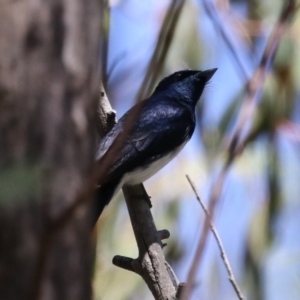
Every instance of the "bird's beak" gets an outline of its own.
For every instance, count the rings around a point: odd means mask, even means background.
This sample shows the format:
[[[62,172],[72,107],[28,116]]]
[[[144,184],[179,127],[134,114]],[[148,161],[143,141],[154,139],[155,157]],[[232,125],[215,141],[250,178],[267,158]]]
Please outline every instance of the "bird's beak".
[[[205,70],[207,71],[202,71],[197,74],[199,77],[204,78],[207,80],[205,81],[209,81],[217,70],[217,68],[212,68],[214,69]]]

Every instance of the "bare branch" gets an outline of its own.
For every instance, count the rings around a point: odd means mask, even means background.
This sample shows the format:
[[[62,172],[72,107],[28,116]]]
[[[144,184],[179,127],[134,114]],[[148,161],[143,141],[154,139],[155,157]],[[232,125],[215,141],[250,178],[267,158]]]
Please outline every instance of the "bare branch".
[[[206,217],[209,221],[210,228],[214,236],[218,246],[222,260],[223,261],[228,274],[229,281],[230,281],[239,299],[242,300],[246,299],[243,295],[237,283],[232,270],[230,264],[220,237],[218,233],[211,220],[211,218],[207,209],[205,205],[201,199],[196,189],[194,184],[191,180],[188,174],[186,177],[196,197],[202,208],[205,213]]]
[[[161,237],[168,236],[166,231],[159,232],[156,228],[150,209],[149,202],[144,201],[145,197],[149,197],[148,196],[142,184],[139,184],[133,189],[128,186],[124,186],[123,190],[127,205],[139,252],[139,255],[137,259],[133,259],[117,256],[113,259],[113,263],[118,266],[135,272],[141,276],[147,284],[155,299],[176,299],[176,295],[179,282],[170,266],[165,261],[162,249]]]

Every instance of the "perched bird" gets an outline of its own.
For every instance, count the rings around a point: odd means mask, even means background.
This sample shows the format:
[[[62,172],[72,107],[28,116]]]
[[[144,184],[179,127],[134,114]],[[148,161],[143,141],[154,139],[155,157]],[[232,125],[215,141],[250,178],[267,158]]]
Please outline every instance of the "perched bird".
[[[144,182],[162,168],[175,157],[190,139],[194,131],[195,125],[195,107],[207,83],[211,78],[217,69],[212,69],[204,71],[186,70],[176,72],[165,78],[160,82],[150,97],[136,105],[128,111],[102,140],[97,148],[96,159],[98,162],[113,144],[120,133],[127,126],[132,126],[121,150],[113,159],[104,182],[96,191],[96,197],[93,209],[94,219],[94,224],[96,223],[104,208],[109,203],[111,199],[124,184],[133,185]]]

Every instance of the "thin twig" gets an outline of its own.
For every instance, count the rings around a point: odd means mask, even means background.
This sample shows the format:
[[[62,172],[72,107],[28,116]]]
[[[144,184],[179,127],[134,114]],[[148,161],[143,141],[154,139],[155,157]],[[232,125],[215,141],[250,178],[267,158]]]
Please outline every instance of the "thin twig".
[[[194,184],[190,178],[189,175],[185,175],[196,197],[202,208],[205,213],[206,217],[207,218],[209,222],[210,228],[214,236],[218,246],[222,260],[223,261],[228,274],[229,281],[230,281],[237,295],[237,296],[240,300],[244,300],[246,299],[243,295],[239,287],[235,278],[232,270],[230,264],[220,237],[217,231],[212,222],[208,211],[205,205],[201,199],[196,189]]]
[[[246,96],[239,114],[239,116],[235,132],[227,150],[227,158],[216,181],[213,185],[208,208],[209,214],[213,221],[214,212],[216,204],[219,200],[228,171],[235,159],[241,152],[240,150],[246,146],[247,137],[241,142],[243,131],[245,127],[252,119],[259,103],[261,94],[262,87],[266,79],[266,75],[270,68],[274,58],[279,42],[285,31],[286,25],[297,9],[295,0],[288,1],[283,9],[279,19],[273,29],[264,52],[260,63],[254,75],[247,85]],[[200,239],[193,262],[188,274],[188,279],[185,287],[183,291],[182,299],[186,300],[190,298],[194,284],[195,277],[202,258],[210,225],[207,217],[205,221]]]
[[[200,240],[198,244],[194,258],[188,274],[188,278],[185,287],[183,288],[182,297],[179,299],[185,300],[189,299],[193,289],[194,285],[194,280],[196,276],[198,270],[200,266],[201,259],[203,254],[206,243],[207,236],[210,228],[210,225],[206,217],[204,224],[201,235]],[[211,197],[209,203],[209,207],[208,211],[210,212],[211,219],[213,220],[214,207],[221,194],[223,186],[224,180],[225,180],[227,171],[228,171],[229,166],[228,164],[223,167],[215,185],[213,185],[212,190]]]
[[[141,85],[141,87],[136,97],[136,103],[148,97],[152,90],[158,75],[161,71],[164,62],[170,46],[173,39],[177,23],[184,4],[186,0],[173,0],[170,5],[160,31],[158,39],[157,45],[154,52],[148,67],[147,72]]]
[[[212,0],[203,0],[203,6],[207,13],[209,15],[213,22],[212,22],[215,27],[220,33],[231,54],[233,58],[236,63],[237,69],[239,72],[244,81],[247,82],[249,79],[248,73],[245,68],[232,41],[232,40],[227,33],[223,23],[221,22],[220,17],[216,8]]]

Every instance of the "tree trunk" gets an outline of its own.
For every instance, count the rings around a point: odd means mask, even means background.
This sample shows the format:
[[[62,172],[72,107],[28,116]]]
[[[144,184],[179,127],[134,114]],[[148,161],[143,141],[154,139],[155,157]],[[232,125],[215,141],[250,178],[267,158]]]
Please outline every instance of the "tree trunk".
[[[0,4],[0,283],[0,300],[33,299],[91,299],[92,253],[90,227],[88,210],[83,206],[79,208],[73,218],[52,238],[51,243],[45,237],[56,219],[72,204],[84,182],[89,175],[93,161],[94,148],[93,135],[90,124],[96,114],[99,88],[99,39],[101,32],[101,0],[67,0],[28,0],[24,1],[2,0]]]

